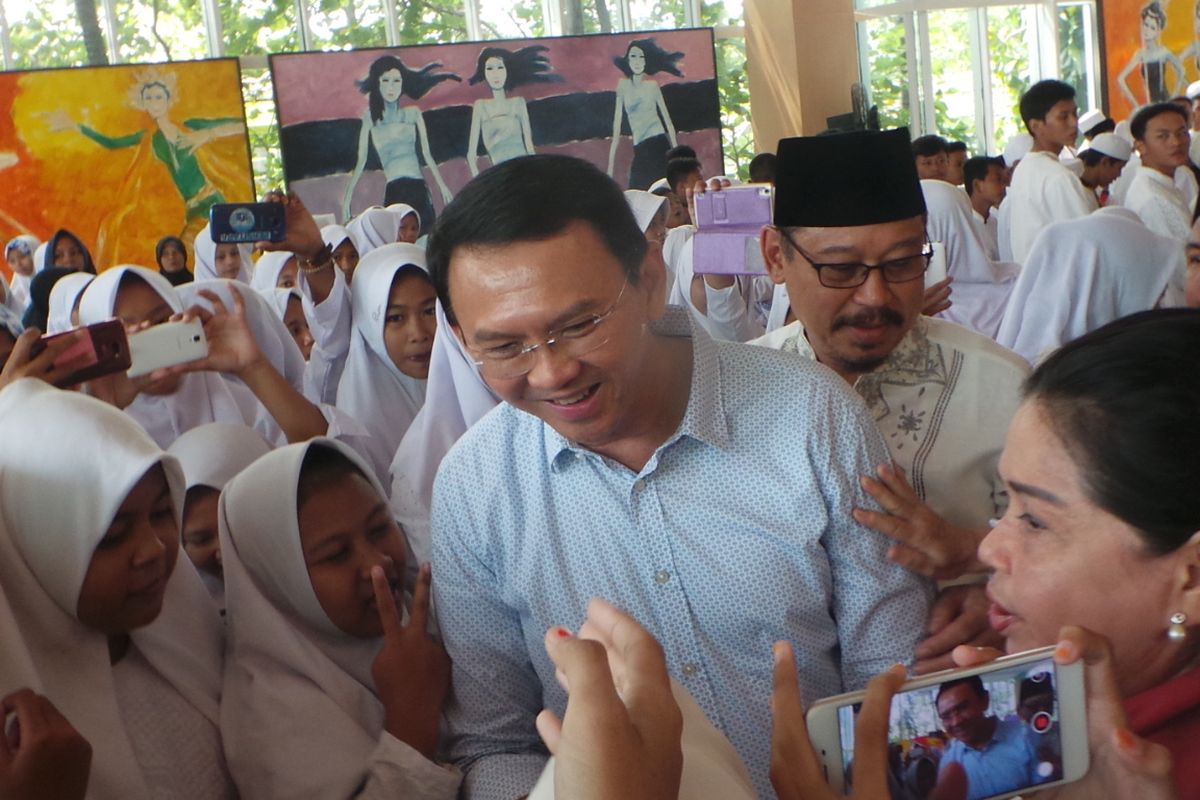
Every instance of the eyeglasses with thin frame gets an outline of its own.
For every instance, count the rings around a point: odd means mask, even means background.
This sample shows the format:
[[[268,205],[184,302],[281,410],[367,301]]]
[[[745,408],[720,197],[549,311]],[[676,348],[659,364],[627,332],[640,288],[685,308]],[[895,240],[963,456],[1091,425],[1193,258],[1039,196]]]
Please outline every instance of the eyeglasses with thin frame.
[[[516,342],[482,349],[468,346],[482,375],[496,379],[508,379],[520,377],[530,372],[535,364],[537,349],[553,347],[556,352],[567,358],[579,358],[596,350],[608,343],[611,337],[603,325],[616,311],[629,281],[627,277],[611,306],[601,314],[589,316],[552,331],[541,341],[526,345]]]
[[[855,288],[864,284],[872,270],[879,270],[887,283],[902,283],[914,280],[924,275],[928,268],[933,255],[933,245],[926,239],[919,253],[901,258],[886,261],[873,265],[858,263],[819,263],[797,244],[784,228],[775,228],[804,258],[817,271],[818,279],[822,286],[829,288]]]

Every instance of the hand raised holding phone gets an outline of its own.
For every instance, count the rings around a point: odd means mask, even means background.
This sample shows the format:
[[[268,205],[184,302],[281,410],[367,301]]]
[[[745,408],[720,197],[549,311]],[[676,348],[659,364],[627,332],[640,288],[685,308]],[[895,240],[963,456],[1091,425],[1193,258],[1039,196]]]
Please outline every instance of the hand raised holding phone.
[[[431,590],[431,566],[425,563],[420,569],[413,595],[410,619],[407,625],[403,623],[392,585],[382,567],[376,566],[371,569],[371,580],[383,630],[384,644],[371,666],[376,689],[385,709],[384,729],[432,761],[437,751],[439,721],[450,683],[450,661],[443,646],[427,632]]]

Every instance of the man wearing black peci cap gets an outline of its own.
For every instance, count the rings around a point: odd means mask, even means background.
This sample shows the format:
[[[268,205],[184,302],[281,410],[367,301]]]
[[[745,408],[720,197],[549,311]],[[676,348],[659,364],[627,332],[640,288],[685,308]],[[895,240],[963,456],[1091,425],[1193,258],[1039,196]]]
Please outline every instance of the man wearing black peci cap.
[[[996,470],[1007,426],[1019,402],[1019,385],[1030,368],[1020,357],[979,334],[949,321],[921,316],[925,277],[931,251],[925,229],[925,202],[909,148],[907,129],[782,140],[779,146],[774,221],[762,234],[763,254],[771,279],[786,286],[797,321],[753,343],[810,357],[832,368],[862,396],[889,446],[893,462],[862,478],[864,486],[889,513],[856,509],[855,520],[905,544],[894,546],[889,557],[917,571],[941,579],[979,570],[975,557],[976,544],[988,530],[987,521],[1001,514],[1006,496]],[[980,587],[954,587],[943,592],[931,615],[928,638],[918,651],[920,670],[948,666],[951,648],[987,634],[987,601]]]

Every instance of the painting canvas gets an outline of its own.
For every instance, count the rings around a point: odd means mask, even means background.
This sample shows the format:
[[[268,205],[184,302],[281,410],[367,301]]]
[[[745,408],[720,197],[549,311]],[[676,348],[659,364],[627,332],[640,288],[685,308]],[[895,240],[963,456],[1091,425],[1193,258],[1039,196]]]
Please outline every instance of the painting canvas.
[[[1103,11],[1108,108],[1109,115],[1118,120],[1129,118],[1135,109],[1148,103],[1168,100],[1183,93],[1188,84],[1200,79],[1200,0],[1103,0]]]
[[[290,186],[315,213],[332,213],[341,221],[371,205],[405,203],[417,210],[427,232],[438,212],[472,176],[494,164],[529,153],[560,153],[584,158],[610,173],[624,188],[644,188],[664,174],[666,152],[674,143],[692,145],[708,173],[720,173],[722,161],[719,108],[712,29],[693,29],[333,52],[273,55],[271,60],[285,172]]]
[[[6,241],[19,234],[32,234],[44,241],[59,227],[71,229],[91,249],[98,269],[124,263],[154,266],[154,243],[165,235],[182,236],[188,243],[205,223],[209,207],[217,202],[253,200],[254,192],[238,65],[236,58],[154,65],[128,65],[0,73],[0,172],[6,189],[0,202],[0,234]]]

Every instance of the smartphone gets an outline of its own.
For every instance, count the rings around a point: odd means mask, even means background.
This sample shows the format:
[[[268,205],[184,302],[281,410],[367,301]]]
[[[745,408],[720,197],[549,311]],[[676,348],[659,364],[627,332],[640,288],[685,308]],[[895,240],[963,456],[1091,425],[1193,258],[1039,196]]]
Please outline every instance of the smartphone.
[[[758,275],[767,273],[761,253],[760,234],[763,227],[772,223],[773,187],[766,184],[752,184],[724,188],[719,191],[709,191],[695,196],[696,228],[693,251],[693,271],[697,274]]]
[[[87,334],[55,358],[55,366],[62,366],[83,356],[82,366],[55,383],[61,388],[71,386],[106,375],[126,370],[131,366],[131,355],[128,341],[124,327],[119,320],[110,320],[100,323],[42,337],[34,347],[35,356],[51,344],[64,338],[75,336],[81,330]]]
[[[230,203],[214,205],[210,210],[210,235],[216,243],[247,243],[261,241],[279,242],[285,239],[286,233],[284,205],[278,203]]]
[[[209,354],[202,323],[198,318],[187,322],[169,322],[157,325],[135,333],[128,337],[131,360],[128,376],[134,378],[149,374],[155,370],[203,359]]]
[[[889,784],[893,800],[923,800],[937,796],[963,797],[972,800],[997,800],[1078,780],[1087,772],[1089,763],[1082,660],[1066,667],[1055,664],[1051,647],[1001,658],[981,667],[940,672],[909,681],[893,698],[888,732]],[[855,719],[865,695],[864,691],[829,698],[814,704],[806,714],[811,740],[824,765],[830,785],[837,791],[853,790]]]

